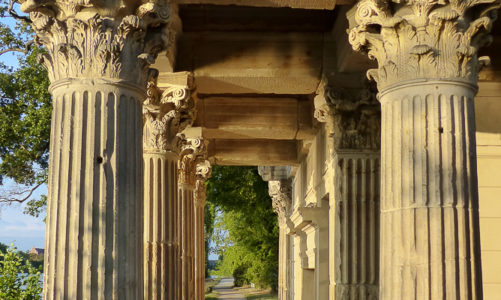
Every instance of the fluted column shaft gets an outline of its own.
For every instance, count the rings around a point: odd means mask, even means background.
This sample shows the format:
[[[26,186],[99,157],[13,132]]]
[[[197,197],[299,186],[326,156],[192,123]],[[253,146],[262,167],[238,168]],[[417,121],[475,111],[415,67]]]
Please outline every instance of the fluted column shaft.
[[[133,87],[108,81],[62,80],[52,85],[53,104],[50,152],[49,187],[46,227],[47,231],[44,280],[44,299],[142,299],[141,237],[142,195],[141,172],[141,100],[143,92]]]
[[[181,295],[181,299],[186,300],[194,299],[195,295],[194,266],[195,268],[194,259],[194,212],[194,185],[184,183],[179,185],[179,202],[180,208],[179,212],[181,217],[178,224],[180,232],[180,242],[181,264],[181,276],[182,280],[181,287],[182,290]]]
[[[195,214],[194,218],[195,230],[194,234],[195,248],[194,256],[195,268],[195,299],[200,300],[204,300],[205,290],[205,240],[204,217],[204,203],[199,201],[195,201]]]
[[[144,250],[144,272],[145,282],[144,299],[177,299],[179,276],[179,237],[176,230],[179,224],[177,193],[177,166],[178,156],[175,152],[159,151],[144,151]]]
[[[475,86],[461,82],[429,81],[412,83],[381,92],[380,100],[382,104],[382,176],[381,219],[381,299],[482,299],[482,289],[478,213],[478,204],[474,109]]]
[[[335,173],[335,197],[336,201],[335,208],[336,213],[335,224],[338,233],[335,237],[334,261],[335,267],[335,284],[333,293],[336,295],[336,299],[367,299],[374,300],[378,299],[379,257],[379,195],[380,175],[379,168],[380,162],[378,150],[372,151],[358,152],[354,150],[342,150],[335,155],[337,169]]]
[[[144,257],[145,282],[144,293],[145,299],[161,299],[176,300],[180,299],[182,291],[181,264],[181,234],[180,229],[182,220],[180,198],[185,196],[178,189],[180,152],[183,138],[179,133],[193,120],[193,103],[187,86],[170,86],[162,92],[156,87],[156,78],[152,77],[148,84],[148,98],[144,101],[143,110],[143,141],[145,172],[145,205],[144,222],[146,255]]]
[[[202,154],[201,159],[197,161],[194,199],[195,209],[194,221],[195,227],[194,233],[195,249],[194,256],[195,270],[194,268],[195,276],[195,299],[199,300],[203,300],[205,296],[205,235],[204,210],[206,198],[206,180],[211,176],[211,165],[210,161],[206,159],[206,154],[205,149],[201,152]]]
[[[288,275],[290,266],[289,265],[290,258],[289,237],[287,234],[288,230],[285,218],[285,216],[281,216],[279,219],[279,259],[278,282],[278,293],[279,299],[284,300],[289,299],[289,286]]]

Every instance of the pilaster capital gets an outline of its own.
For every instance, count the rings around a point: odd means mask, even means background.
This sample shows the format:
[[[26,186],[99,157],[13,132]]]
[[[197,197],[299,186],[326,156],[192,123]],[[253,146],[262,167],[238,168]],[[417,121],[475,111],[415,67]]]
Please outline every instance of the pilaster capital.
[[[493,21],[497,15],[498,2],[494,0],[470,0],[466,1],[450,0],[403,1],[391,0],[361,0],[352,11],[348,12],[348,18],[352,25],[349,31],[349,40],[354,50],[367,53],[370,58],[378,61],[378,69],[369,70],[367,74],[369,78],[376,80],[380,92],[390,87],[417,79],[441,79],[465,81],[476,85],[479,69],[489,61],[488,57],[478,57],[477,53],[479,48],[490,42],[491,38],[489,34]]]
[[[191,91],[189,86],[169,86],[165,91],[161,92],[156,85],[157,74],[150,77],[147,86],[147,97],[143,105],[143,149],[147,152],[163,152],[170,151],[178,153],[182,150],[184,146],[183,141],[184,137],[179,133],[193,122],[196,113],[194,101],[191,96]]]
[[[327,134],[334,139],[333,143],[336,150],[345,149],[370,150],[378,150],[380,147],[380,105],[376,98],[376,93],[369,86],[359,89],[350,89],[326,87],[323,93],[314,98],[315,107],[314,116],[319,122],[326,123]]]
[[[196,166],[196,172],[195,195],[195,204],[202,207],[205,205],[206,193],[206,180],[210,177],[212,169],[211,163],[207,158],[198,162]]]
[[[40,58],[40,62],[44,64],[48,71],[51,82],[69,78],[107,78],[143,87],[148,77],[148,68],[154,61],[158,53],[166,48],[169,42],[168,25],[171,14],[171,6],[165,1],[152,0],[114,1],[64,0],[22,0],[21,8],[24,12],[29,13],[33,28],[37,34],[36,42],[46,47],[46,52]]]
[[[198,164],[206,160],[207,154],[207,141],[201,138],[183,138],[181,144],[181,150],[179,155],[178,172],[178,181],[180,185],[187,185],[195,187],[196,179],[197,181]]]
[[[285,222],[290,210],[291,204],[292,192],[292,188],[290,180],[272,180],[268,182],[269,195],[272,199],[272,205],[275,211],[279,217],[279,221]]]

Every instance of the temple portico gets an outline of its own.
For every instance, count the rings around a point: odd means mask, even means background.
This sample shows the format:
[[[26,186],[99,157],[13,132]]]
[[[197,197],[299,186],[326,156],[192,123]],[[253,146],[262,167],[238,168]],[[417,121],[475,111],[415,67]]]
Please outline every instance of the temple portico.
[[[494,47],[501,45],[501,28],[493,24],[499,4],[493,1],[280,0],[62,1],[25,0],[20,8],[29,14],[38,40],[47,49],[40,61],[48,68],[53,102],[44,283],[44,299],[144,299],[197,300],[204,299],[205,257],[204,223],[205,183],[211,172],[211,165],[259,166],[259,172],[268,185],[279,226],[278,296],[281,300],[344,299],[418,300],[425,299],[492,299],[501,294],[501,245],[494,229],[501,226],[500,184],[501,168],[501,97],[501,57]]]

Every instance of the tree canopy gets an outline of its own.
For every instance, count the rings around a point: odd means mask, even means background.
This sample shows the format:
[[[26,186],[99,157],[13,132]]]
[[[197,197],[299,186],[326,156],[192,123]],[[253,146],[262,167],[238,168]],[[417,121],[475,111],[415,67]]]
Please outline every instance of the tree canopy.
[[[29,200],[27,209],[28,213],[37,216],[45,206],[46,198],[32,199],[33,191],[47,182],[47,174],[49,151],[51,100],[48,90],[49,82],[46,70],[38,63],[37,58],[43,50],[35,45],[32,41],[34,35],[28,23],[22,18],[13,19],[8,13],[9,3],[4,0],[0,1],[0,16],[5,20],[10,21],[0,23],[0,56],[12,52],[19,53],[17,60],[17,67],[10,67],[0,61],[0,185],[4,184],[6,179],[10,179],[18,185],[14,188],[6,189],[4,186],[0,198],[0,203],[23,202]]]
[[[278,276],[278,236],[277,217],[272,207],[272,202],[268,193],[268,185],[261,179],[256,167],[240,167],[214,166],[212,175],[207,184],[207,202],[220,213],[215,213],[213,229],[208,235],[216,244],[216,251],[222,259],[217,267],[219,275],[231,275],[238,276],[243,282],[251,282],[261,286],[269,286],[276,288]]]

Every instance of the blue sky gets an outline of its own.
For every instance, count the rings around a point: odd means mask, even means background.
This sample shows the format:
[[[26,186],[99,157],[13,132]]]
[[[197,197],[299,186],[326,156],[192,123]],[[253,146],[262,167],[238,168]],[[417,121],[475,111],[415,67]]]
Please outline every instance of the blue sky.
[[[29,215],[23,214],[24,209],[24,205],[16,204],[8,206],[0,206],[0,242],[10,245],[12,242],[19,250],[27,250],[33,247],[44,248],[45,224],[43,221],[44,216],[36,218]],[[18,65],[16,55],[12,53],[7,53],[0,56],[0,61],[6,65],[15,67]],[[0,193],[14,186],[12,181],[6,180],[5,179],[4,186],[0,186]],[[13,24],[12,18],[2,18],[0,22],[9,25]],[[46,186],[38,189],[36,196],[47,193]]]

